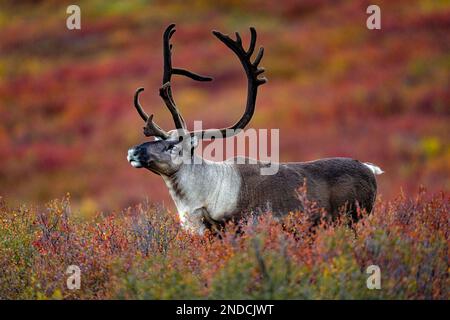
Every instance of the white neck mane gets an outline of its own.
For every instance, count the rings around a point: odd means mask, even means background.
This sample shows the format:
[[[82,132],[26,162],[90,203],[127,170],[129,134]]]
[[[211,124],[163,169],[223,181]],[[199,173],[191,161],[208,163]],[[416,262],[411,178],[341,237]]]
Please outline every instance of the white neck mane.
[[[197,233],[203,233],[201,220],[203,214],[207,214],[211,219],[218,221],[222,220],[236,209],[241,183],[241,178],[233,163],[227,162],[214,162],[206,160],[202,160],[200,164],[183,164],[179,170],[172,176],[162,176],[167,186],[178,211],[182,225],[188,229],[196,229]]]

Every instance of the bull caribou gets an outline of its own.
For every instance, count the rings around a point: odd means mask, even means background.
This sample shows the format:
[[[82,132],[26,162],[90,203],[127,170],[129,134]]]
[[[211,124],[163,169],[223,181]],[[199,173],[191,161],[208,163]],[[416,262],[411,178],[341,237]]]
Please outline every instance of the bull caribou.
[[[199,81],[212,81],[211,77],[200,75],[187,70],[173,67],[171,59],[172,47],[170,40],[175,31],[175,24],[170,24],[163,34],[163,57],[164,61],[162,86],[158,92],[172,115],[176,130],[165,131],[153,121],[153,114],[148,115],[140,105],[139,96],[144,88],[138,88],[134,97],[134,107],[145,122],[144,135],[155,139],[133,147],[128,150],[127,160],[134,168],[145,168],[162,177],[176,206],[183,229],[202,235],[207,229],[231,219],[242,217],[245,213],[269,211],[276,215],[302,210],[302,203],[298,196],[298,189],[306,184],[306,198],[325,210],[330,217],[335,217],[344,212],[351,215],[354,220],[358,219],[358,208],[371,212],[375,200],[377,188],[375,176],[383,172],[380,168],[373,164],[348,158],[329,158],[306,162],[279,163],[278,171],[272,175],[262,175],[260,169],[267,166],[266,162],[256,161],[252,163],[237,164],[234,158],[219,162],[210,161],[193,152],[201,140],[210,137],[229,138],[245,128],[252,118],[254,113],[258,88],[266,82],[266,78],[261,76],[265,69],[259,66],[265,49],[260,48],[254,59],[252,57],[255,49],[257,34],[255,28],[250,28],[250,43],[248,49],[243,48],[241,36],[237,31],[235,40],[217,31],[211,32],[237,56],[243,67],[247,78],[247,98],[245,111],[240,119],[229,128],[189,131],[183,118],[172,96],[171,79],[173,75],[184,76]]]

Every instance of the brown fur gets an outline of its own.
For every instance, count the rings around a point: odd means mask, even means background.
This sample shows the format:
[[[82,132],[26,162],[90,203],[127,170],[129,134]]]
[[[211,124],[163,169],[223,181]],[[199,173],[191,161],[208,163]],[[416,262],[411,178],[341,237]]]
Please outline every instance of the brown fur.
[[[302,204],[297,193],[306,180],[307,198],[326,210],[333,218],[339,214],[339,210],[346,205],[346,212],[350,214],[354,220],[358,219],[357,215],[356,204],[367,212],[371,212],[375,200],[377,187],[375,177],[371,170],[357,160],[345,158],[329,158],[309,162],[295,163],[280,163],[279,171],[274,175],[260,176],[260,168],[265,165],[261,163],[256,164],[236,165],[242,177],[242,185],[236,214],[252,212],[270,211],[275,214],[282,215],[302,209]],[[314,217],[316,223],[319,217]]]

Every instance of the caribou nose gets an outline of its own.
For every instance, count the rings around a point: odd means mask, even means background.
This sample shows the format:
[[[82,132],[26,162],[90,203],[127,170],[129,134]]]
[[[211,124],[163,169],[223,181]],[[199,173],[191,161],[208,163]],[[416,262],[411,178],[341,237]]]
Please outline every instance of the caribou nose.
[[[129,161],[134,157],[136,156],[138,152],[135,148],[132,148],[128,150],[127,159],[127,161]]]

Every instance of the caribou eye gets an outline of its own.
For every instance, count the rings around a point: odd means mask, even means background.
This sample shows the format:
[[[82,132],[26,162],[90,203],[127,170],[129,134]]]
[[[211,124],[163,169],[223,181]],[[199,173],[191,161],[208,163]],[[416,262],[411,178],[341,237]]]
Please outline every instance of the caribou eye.
[[[176,146],[173,144],[168,146],[167,146],[166,150],[169,151],[170,151]]]

